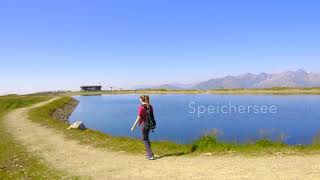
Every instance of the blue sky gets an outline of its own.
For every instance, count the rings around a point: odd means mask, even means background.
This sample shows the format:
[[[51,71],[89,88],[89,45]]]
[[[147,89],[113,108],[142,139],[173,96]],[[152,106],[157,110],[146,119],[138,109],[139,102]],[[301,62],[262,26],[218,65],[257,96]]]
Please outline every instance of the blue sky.
[[[303,68],[309,71],[319,72],[320,62],[320,1],[303,0],[224,0],[198,0],[113,0],[90,1],[72,0],[30,0],[26,1],[6,0],[0,0],[0,56],[1,66],[0,93],[17,93],[59,89],[66,89],[77,90],[81,84],[93,84],[101,82],[101,85],[127,88],[139,84],[158,84],[172,82],[195,82],[229,74],[239,74],[247,72],[257,73],[262,72],[278,72]]]

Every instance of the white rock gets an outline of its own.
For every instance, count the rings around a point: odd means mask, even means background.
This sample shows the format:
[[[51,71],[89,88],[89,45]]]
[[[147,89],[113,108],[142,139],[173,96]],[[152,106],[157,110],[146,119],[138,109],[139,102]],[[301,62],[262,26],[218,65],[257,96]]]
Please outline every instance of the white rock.
[[[204,153],[199,155],[203,156],[211,156],[213,154],[211,153]]]
[[[73,123],[68,129],[74,129],[85,130],[86,128],[83,122],[81,121],[77,121]]]

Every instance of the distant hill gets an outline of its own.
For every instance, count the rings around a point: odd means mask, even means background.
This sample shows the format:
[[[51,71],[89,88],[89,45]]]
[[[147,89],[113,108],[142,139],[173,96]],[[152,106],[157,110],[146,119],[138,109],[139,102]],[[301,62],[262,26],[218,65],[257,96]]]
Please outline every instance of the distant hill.
[[[261,88],[284,87],[320,87],[320,74],[310,73],[303,70],[298,70],[296,71],[287,71],[282,73],[276,74],[269,74],[265,73],[255,74],[251,74],[249,73],[237,76],[228,76],[221,78],[211,79],[207,81],[200,83],[193,87],[195,89],[205,90],[210,89],[218,89],[222,88],[226,89],[239,88]]]
[[[286,71],[282,73],[276,74],[269,74],[265,73],[255,74],[248,73],[236,76],[226,76],[222,78],[215,78],[202,82],[195,84],[181,84],[177,83],[171,84],[166,84],[157,86],[147,87],[150,89],[178,89],[176,90],[183,89],[197,89],[201,90],[218,89],[250,88],[261,88],[284,87],[320,87],[320,74],[310,73],[304,70],[299,70],[295,71]]]

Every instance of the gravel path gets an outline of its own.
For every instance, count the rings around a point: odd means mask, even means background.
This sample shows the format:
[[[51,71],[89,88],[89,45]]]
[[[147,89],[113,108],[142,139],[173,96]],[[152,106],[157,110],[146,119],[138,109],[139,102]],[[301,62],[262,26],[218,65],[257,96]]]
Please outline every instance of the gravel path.
[[[66,140],[62,134],[54,129],[41,126],[28,120],[27,114],[30,108],[38,107],[47,104],[55,99],[42,103],[40,103],[32,107],[18,109],[8,114],[5,119],[5,124],[7,129],[19,142],[27,147],[29,151],[36,154],[54,167],[58,169],[66,171],[72,175],[78,175],[95,179],[188,179],[272,179],[320,179],[320,155],[306,156],[278,156],[246,157],[239,155],[209,156],[176,156],[166,157],[153,161],[149,161],[145,159],[144,155],[130,155],[125,153],[102,150],[78,144],[77,141]]]

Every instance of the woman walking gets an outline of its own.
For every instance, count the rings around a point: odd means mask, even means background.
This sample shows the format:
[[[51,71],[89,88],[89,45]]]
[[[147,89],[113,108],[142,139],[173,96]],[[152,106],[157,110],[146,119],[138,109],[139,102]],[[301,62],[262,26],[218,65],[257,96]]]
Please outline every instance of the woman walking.
[[[153,160],[155,159],[154,156],[153,151],[152,153],[149,137],[150,127],[148,126],[147,119],[147,111],[151,111],[153,114],[153,109],[150,103],[150,99],[148,95],[144,95],[140,96],[140,102],[141,104],[138,109],[138,116],[134,124],[131,129],[132,132],[135,128],[138,123],[139,125],[141,130],[142,136],[142,140],[144,143],[146,151],[147,157],[149,160]]]

